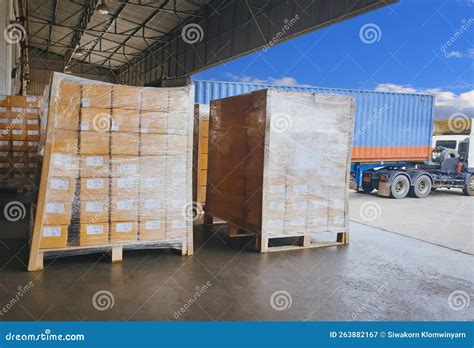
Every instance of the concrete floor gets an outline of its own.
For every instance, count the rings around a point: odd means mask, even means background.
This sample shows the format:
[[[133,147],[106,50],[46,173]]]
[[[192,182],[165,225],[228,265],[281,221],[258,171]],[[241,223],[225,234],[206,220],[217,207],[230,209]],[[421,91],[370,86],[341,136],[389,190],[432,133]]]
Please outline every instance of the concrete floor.
[[[350,193],[350,216],[353,221],[416,238],[470,254],[474,254],[474,197],[463,196],[461,190],[445,190],[434,191],[430,196],[424,199],[408,198],[398,200],[377,196],[376,192],[370,195],[353,192]]]
[[[111,264],[106,254],[87,255],[61,258],[48,261],[44,272],[29,273],[25,271],[27,256],[26,240],[17,238],[26,231],[27,216],[21,224],[2,221],[0,227],[2,238],[0,245],[0,307],[0,320],[474,320],[473,306],[457,311],[450,308],[448,296],[455,291],[464,291],[474,300],[473,256],[357,223],[351,223],[351,244],[347,246],[280,253],[261,254],[254,252],[252,239],[228,240],[217,227],[210,233],[197,228],[195,235],[196,254],[191,257],[179,256],[167,250],[125,251],[123,264]],[[101,290],[109,291],[113,299],[113,306],[103,312],[93,307],[93,296]],[[31,281],[32,286],[11,307],[6,305],[17,295],[19,285],[24,288]]]

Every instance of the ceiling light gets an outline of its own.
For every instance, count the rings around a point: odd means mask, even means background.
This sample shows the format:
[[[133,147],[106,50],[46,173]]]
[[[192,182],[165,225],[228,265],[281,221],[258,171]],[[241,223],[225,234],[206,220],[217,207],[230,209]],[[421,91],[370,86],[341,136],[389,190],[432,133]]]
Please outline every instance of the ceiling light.
[[[110,12],[108,7],[105,2],[105,0],[100,0],[96,8],[99,13],[103,15],[108,15]]]

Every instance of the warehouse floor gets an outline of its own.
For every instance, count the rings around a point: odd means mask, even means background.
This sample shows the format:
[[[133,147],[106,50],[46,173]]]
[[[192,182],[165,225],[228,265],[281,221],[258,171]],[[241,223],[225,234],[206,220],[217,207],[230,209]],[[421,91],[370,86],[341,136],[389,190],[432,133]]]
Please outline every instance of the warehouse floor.
[[[167,250],[125,251],[123,264],[111,264],[106,254],[68,257],[48,261],[44,272],[26,273],[27,249],[24,239],[17,239],[27,231],[27,216],[21,224],[1,221],[0,229],[3,239],[0,243],[0,307],[0,320],[470,320],[474,319],[474,307],[458,311],[450,309],[448,298],[453,291],[466,291],[473,297],[473,256],[357,223],[351,223],[351,242],[349,246],[265,254],[255,253],[252,239],[230,240],[223,235],[222,227],[214,227],[214,233],[197,228],[195,235],[195,255],[191,257],[180,256]],[[93,306],[93,295],[102,290],[110,291],[112,301]],[[19,287],[23,287],[21,296],[17,295]],[[2,194],[2,200],[12,198]]]

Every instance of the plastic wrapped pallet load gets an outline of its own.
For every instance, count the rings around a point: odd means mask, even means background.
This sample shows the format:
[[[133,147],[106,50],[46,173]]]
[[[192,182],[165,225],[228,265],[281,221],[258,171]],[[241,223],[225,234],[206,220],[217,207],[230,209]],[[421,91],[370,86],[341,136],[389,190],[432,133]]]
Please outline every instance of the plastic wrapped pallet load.
[[[192,169],[193,87],[169,88],[146,88],[114,85],[55,73],[51,80],[44,153],[44,161],[30,254],[29,270],[39,270],[43,268],[44,255],[64,255],[112,250],[112,261],[121,260],[123,248],[133,249],[169,247],[181,250],[182,254],[192,255]]]
[[[213,217],[228,221],[230,229],[258,236],[260,252],[269,251],[348,244],[348,205],[349,167],[351,156],[352,132],[355,106],[353,97],[271,90],[262,90],[247,94],[216,100],[211,103],[210,119],[208,165],[208,185],[206,199],[206,220],[210,223]],[[277,247],[278,242],[286,242],[290,244]],[[285,237],[294,237],[287,240],[277,240]]]

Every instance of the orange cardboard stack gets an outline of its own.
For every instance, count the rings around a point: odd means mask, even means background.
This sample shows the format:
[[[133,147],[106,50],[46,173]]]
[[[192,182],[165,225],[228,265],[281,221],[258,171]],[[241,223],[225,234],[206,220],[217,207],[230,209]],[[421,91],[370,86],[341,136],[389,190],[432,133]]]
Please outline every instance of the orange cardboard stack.
[[[41,250],[52,249],[76,249],[81,247],[122,245],[139,247],[144,244],[175,245],[185,253],[192,254],[192,210],[189,217],[187,207],[192,205],[192,165],[193,95],[192,87],[172,88],[144,88],[108,84],[55,73],[52,79],[45,150],[45,157],[31,255]]]
[[[40,158],[39,151],[41,150],[40,139],[40,99],[34,96],[0,96],[0,188],[12,188],[21,189],[29,186],[32,187],[36,186],[38,178],[40,163]]]

